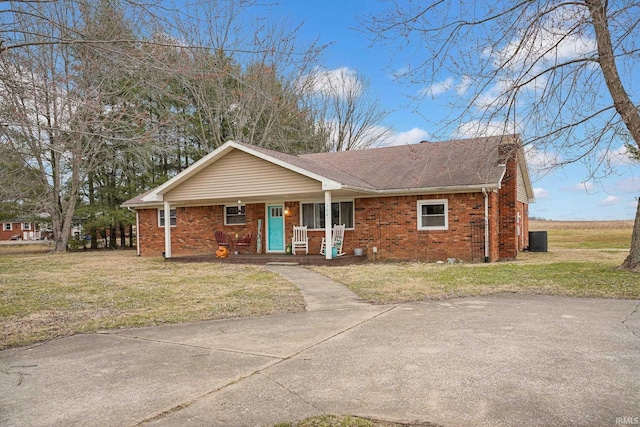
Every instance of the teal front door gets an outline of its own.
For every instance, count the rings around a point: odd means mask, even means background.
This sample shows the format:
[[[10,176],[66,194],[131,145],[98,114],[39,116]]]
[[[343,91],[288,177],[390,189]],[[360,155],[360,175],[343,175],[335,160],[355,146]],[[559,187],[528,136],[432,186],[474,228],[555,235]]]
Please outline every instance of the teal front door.
[[[285,252],[284,224],[283,205],[267,205],[267,252]]]

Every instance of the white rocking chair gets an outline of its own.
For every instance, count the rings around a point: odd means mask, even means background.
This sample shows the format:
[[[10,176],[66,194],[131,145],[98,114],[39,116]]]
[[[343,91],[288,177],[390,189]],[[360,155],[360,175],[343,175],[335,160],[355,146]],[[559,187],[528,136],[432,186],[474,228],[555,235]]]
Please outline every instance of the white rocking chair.
[[[343,245],[345,225],[335,225],[332,230],[331,241],[331,247],[336,247],[337,251],[337,256],[341,256],[345,254],[342,250]],[[320,254],[325,255],[326,242],[324,237],[322,240]]]
[[[308,243],[307,230],[307,226],[293,226],[292,250],[292,254],[296,256],[296,248],[305,249],[305,254],[308,255]]]

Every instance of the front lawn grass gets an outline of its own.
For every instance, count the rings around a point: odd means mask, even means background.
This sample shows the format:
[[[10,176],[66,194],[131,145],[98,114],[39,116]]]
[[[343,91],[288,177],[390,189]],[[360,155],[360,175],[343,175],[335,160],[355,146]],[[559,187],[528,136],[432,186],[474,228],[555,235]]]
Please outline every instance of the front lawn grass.
[[[380,304],[485,295],[506,292],[584,297],[640,299],[640,275],[614,268],[620,263],[608,261],[552,261],[543,255],[544,260],[535,262],[535,254],[526,254],[527,260],[484,264],[387,263],[358,265],[339,267],[314,267],[315,270],[350,288],[364,301]],[[618,253],[608,254],[610,258],[621,257]],[[599,257],[591,253],[594,260]]]
[[[298,289],[285,279],[261,268],[252,266],[205,263],[187,264],[164,262],[160,258],[138,258],[134,251],[102,251],[59,254],[35,253],[0,247],[0,349],[28,344],[57,337],[83,332],[235,317],[259,316],[269,314],[304,311],[304,300]]]
[[[315,270],[350,288],[364,301],[381,304],[485,295],[506,292],[584,297],[640,299],[640,275],[617,269],[627,256],[630,243],[633,221],[530,221],[530,230],[547,230],[548,238],[548,252],[521,252],[515,261],[471,264],[441,264],[422,262],[376,263],[338,267],[316,267]]]

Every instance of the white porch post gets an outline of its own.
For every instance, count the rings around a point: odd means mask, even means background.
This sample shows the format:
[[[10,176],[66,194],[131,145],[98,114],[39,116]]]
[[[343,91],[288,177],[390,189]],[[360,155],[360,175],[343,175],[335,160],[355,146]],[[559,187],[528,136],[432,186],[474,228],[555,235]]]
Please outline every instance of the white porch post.
[[[166,200],[164,203],[164,218],[165,222],[164,226],[165,242],[165,258],[171,258],[171,224],[170,203]]]
[[[331,222],[332,218],[331,213],[331,191],[325,191],[325,243],[326,241],[325,249],[325,257],[327,260],[332,259],[332,244],[331,240],[332,234],[332,226]]]
[[[140,230],[139,212],[136,208],[135,212],[136,218],[136,248],[137,256],[140,256],[141,253],[140,248],[139,230]],[[130,234],[130,239],[132,239],[134,235]]]

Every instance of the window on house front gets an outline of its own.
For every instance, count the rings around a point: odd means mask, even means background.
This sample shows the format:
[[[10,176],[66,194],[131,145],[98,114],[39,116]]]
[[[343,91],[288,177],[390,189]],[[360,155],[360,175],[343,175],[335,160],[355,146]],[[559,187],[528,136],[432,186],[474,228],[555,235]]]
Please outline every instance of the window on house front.
[[[158,209],[158,221],[159,227],[164,227],[165,225],[165,213],[164,209]],[[176,209],[171,209],[170,212],[170,226],[174,227],[177,223],[176,218]]]
[[[420,200],[417,204],[417,226],[418,230],[448,230],[448,201],[445,199],[438,199],[436,200]]]
[[[26,231],[30,231],[31,229],[31,224],[29,223],[22,223],[22,230]]]
[[[325,203],[301,203],[302,221],[302,225],[306,225],[310,229],[325,229]],[[354,203],[352,200],[347,202],[335,202],[331,204],[331,218],[332,226],[338,224],[344,224],[346,229],[353,229],[354,227],[353,209]]]
[[[3,223],[3,230],[6,231],[12,231],[12,223]]]
[[[226,225],[241,225],[246,223],[246,205],[236,205],[232,206],[225,206],[225,216],[224,220]]]

